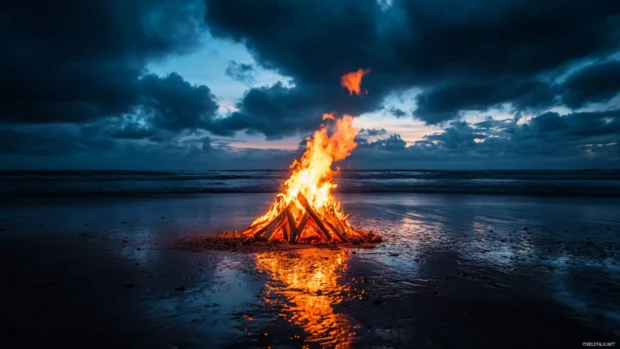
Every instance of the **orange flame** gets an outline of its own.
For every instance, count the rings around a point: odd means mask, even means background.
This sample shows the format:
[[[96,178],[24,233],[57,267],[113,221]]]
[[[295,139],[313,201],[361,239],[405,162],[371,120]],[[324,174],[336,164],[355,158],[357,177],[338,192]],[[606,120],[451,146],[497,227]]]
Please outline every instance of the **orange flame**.
[[[306,149],[300,160],[295,160],[291,166],[292,173],[288,180],[284,182],[283,193],[280,193],[268,213],[255,220],[252,225],[273,219],[289,204],[297,205],[298,193],[302,193],[307,199],[310,204],[319,214],[328,211],[343,220],[347,220],[339,204],[332,194],[332,190],[338,186],[331,179],[338,173],[338,169],[332,170],[332,164],[336,161],[340,161],[346,158],[356,148],[357,144],[354,140],[359,131],[353,125],[353,117],[345,114],[343,118],[335,120],[335,129],[332,134],[328,134],[328,129],[324,127],[314,132],[313,138],[307,138]],[[301,205],[299,211],[299,221],[303,214]]]
[[[363,76],[369,74],[371,71],[371,69],[358,69],[360,70],[343,75],[341,79],[341,85],[349,90],[351,96],[354,93],[359,96],[361,93],[361,87],[360,87]]]
[[[355,138],[359,131],[353,126],[353,116],[345,115],[336,119],[332,113],[324,113],[323,120],[331,120],[332,127],[321,125],[320,129],[314,132],[313,137],[306,140],[306,150],[300,159],[293,162],[291,166],[291,175],[284,183],[280,192],[267,213],[257,218],[243,234],[256,238],[262,235],[266,240],[311,241],[317,237],[325,242],[342,242],[360,240],[361,234],[350,226],[344,213],[332,192],[338,186],[331,180],[339,173],[339,168],[332,169],[333,163],[344,160],[357,146]],[[371,70],[367,69],[347,74],[342,77],[343,86],[359,94],[361,78]]]

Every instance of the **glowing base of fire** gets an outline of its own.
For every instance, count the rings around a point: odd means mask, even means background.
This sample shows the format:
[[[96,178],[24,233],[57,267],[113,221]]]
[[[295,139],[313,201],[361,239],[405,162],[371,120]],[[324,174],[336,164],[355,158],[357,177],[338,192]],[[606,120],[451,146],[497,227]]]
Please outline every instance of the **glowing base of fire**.
[[[355,230],[350,226],[346,220],[341,220],[334,214],[325,213],[321,216],[313,209],[303,194],[299,193],[297,197],[297,201],[303,209],[300,211],[290,205],[286,206],[272,221],[261,222],[251,226],[242,232],[242,235],[257,241],[274,241],[287,242],[292,244],[301,243],[327,243],[370,242],[380,242],[382,238],[372,233],[363,233]],[[301,218],[297,222],[293,213],[295,209],[296,216]]]

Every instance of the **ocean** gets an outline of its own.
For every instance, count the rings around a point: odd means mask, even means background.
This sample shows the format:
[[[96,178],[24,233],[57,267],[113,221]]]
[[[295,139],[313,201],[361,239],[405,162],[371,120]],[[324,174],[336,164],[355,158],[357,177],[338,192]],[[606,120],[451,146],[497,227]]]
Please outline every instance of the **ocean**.
[[[97,196],[121,197],[128,196],[182,196],[212,193],[276,193],[290,172],[277,170],[242,171],[167,172],[110,170],[98,171],[30,171],[0,171],[0,196],[7,198],[25,197],[42,198],[63,198]],[[343,170],[335,180],[338,185],[335,193],[439,193],[505,195],[593,196],[610,197],[620,196],[620,170],[491,170],[479,171],[401,170],[379,170],[353,171]]]

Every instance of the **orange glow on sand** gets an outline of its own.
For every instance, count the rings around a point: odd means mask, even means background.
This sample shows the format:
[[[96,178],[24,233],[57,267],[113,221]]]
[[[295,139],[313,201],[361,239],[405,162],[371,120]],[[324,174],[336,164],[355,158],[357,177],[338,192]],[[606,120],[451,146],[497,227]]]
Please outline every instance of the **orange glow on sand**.
[[[274,305],[280,310],[278,314],[290,323],[299,327],[306,333],[307,337],[302,340],[307,343],[313,343],[324,347],[339,348],[350,348],[357,328],[347,316],[335,312],[334,306],[352,297],[351,286],[345,283],[339,282],[339,278],[343,275],[347,268],[348,254],[344,251],[322,250],[305,250],[289,253],[265,252],[256,254],[256,265],[259,270],[269,275],[270,279],[266,284],[266,290],[263,301]]]
[[[360,70],[343,75],[341,79],[341,86],[347,88],[352,96],[353,92],[354,93],[359,96],[361,93],[361,83],[363,76],[369,74],[371,71],[371,69],[358,69]],[[367,91],[364,92],[367,94]]]

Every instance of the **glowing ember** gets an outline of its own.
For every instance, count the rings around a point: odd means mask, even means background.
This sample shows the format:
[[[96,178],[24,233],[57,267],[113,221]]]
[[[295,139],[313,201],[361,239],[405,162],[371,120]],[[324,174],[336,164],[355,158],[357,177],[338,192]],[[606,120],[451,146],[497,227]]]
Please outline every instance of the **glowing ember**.
[[[333,114],[323,114],[323,120],[330,120],[331,129],[324,125],[314,133],[313,137],[307,139],[307,148],[301,159],[293,162],[291,175],[284,183],[282,189],[266,214],[259,217],[242,234],[253,239],[287,241],[292,243],[303,242],[353,242],[365,240],[380,240],[375,234],[361,233],[351,227],[339,203],[331,193],[337,185],[331,181],[339,172],[338,168],[332,170],[332,163],[345,159],[357,146],[354,140],[358,131],[353,125],[353,117],[348,115],[336,119]],[[342,84],[352,92],[359,94],[362,76],[370,71],[362,69],[342,76]]]
[[[341,85],[349,90],[351,96],[354,92],[357,95],[361,95],[361,87],[360,87],[363,76],[368,74],[372,71],[369,69],[359,69],[359,70],[344,75],[341,79]]]

